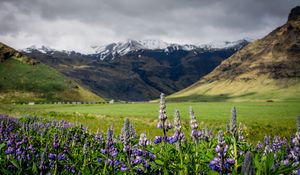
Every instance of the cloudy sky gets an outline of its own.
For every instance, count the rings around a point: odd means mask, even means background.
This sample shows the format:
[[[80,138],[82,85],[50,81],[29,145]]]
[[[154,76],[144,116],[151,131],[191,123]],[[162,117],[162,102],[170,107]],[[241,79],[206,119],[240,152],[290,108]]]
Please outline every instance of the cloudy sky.
[[[280,25],[284,24],[287,18],[290,9],[299,4],[299,0],[182,0],[0,0],[0,41],[16,48],[20,49],[33,45],[46,45],[58,49],[75,50],[83,52],[89,52],[91,46],[96,45],[104,45],[112,42],[123,41],[127,39],[156,39],[168,42],[198,44],[207,43],[213,41],[232,41],[244,38],[258,39],[262,37]]]

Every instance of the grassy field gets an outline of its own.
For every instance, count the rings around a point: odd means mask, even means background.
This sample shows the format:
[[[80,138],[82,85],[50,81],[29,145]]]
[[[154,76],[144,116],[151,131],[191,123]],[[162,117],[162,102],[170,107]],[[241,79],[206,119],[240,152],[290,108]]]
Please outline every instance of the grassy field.
[[[12,103],[16,102],[19,103],[33,101],[75,101],[80,99],[83,101],[99,101],[104,100],[89,91],[80,86],[76,83],[70,79],[64,76],[55,70],[43,64],[38,64],[34,65],[26,64],[20,61],[19,58],[12,57],[4,62],[0,62],[0,102],[5,103]]]
[[[300,114],[300,102],[241,102],[237,103],[233,102],[200,102],[194,103],[167,103],[167,109],[170,122],[173,118],[174,109],[179,109],[183,120],[186,132],[189,133],[189,123],[188,108],[192,105],[198,121],[203,128],[206,125],[214,130],[214,132],[220,129],[225,129],[230,119],[230,113],[232,106],[237,106],[238,122],[244,124],[244,128],[246,132],[247,137],[253,140],[262,139],[265,134],[287,136],[296,131],[296,116]],[[81,123],[95,131],[99,128],[102,130],[106,130],[108,126],[113,125],[118,133],[119,132],[125,118],[128,117],[134,124],[138,132],[145,132],[150,135],[153,136],[160,134],[160,130],[156,129],[156,127],[158,116],[158,103],[136,103],[132,104],[108,104],[86,105],[35,105],[31,106],[27,105],[0,105],[0,113],[10,114],[14,116],[21,116],[27,114],[37,115],[45,117],[52,117],[58,119],[65,119],[72,122]]]

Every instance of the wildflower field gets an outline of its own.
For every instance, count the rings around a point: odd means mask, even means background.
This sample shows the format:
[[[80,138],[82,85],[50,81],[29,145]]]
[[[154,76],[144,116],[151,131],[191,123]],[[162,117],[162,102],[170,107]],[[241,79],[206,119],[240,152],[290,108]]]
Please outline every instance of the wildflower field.
[[[207,126],[216,131],[221,130],[225,130],[229,120],[231,108],[235,105],[238,115],[237,120],[238,124],[242,123],[247,139],[255,142],[264,138],[265,134],[272,135],[278,135],[287,137],[296,131],[295,127],[296,123],[295,117],[300,114],[300,103],[296,101],[270,102],[195,102],[169,103],[167,98],[167,115],[172,117],[176,108],[180,111],[183,128],[183,130],[187,135],[189,127],[189,107],[192,106],[198,121],[200,127]],[[158,121],[158,112],[159,108],[158,103],[132,103],[124,104],[116,103],[114,104],[83,104],[79,105],[63,104],[42,104],[30,106],[31,105],[0,105],[0,114],[8,114],[12,116],[19,117],[26,115],[39,116],[46,118],[59,120],[63,119],[73,123],[79,123],[95,132],[100,128],[104,131],[113,125],[117,134],[119,134],[122,127],[123,122],[125,118],[129,118],[139,133],[144,132],[149,136],[153,137],[159,134],[160,130],[155,127]]]
[[[122,126],[118,129],[112,125],[104,129],[99,120],[97,132],[83,125],[80,121],[70,122],[63,120],[58,120],[57,112],[52,112],[55,117],[41,116],[25,116],[17,118],[5,115],[0,115],[0,174],[249,174],[298,174],[300,155],[300,118],[290,118],[293,128],[287,136],[264,132],[265,136],[259,141],[249,140],[249,130],[244,123],[239,124],[239,107],[233,107],[225,114],[228,116],[223,128],[206,124],[204,118],[198,116],[193,107],[189,107],[187,116],[183,121],[181,110],[175,110],[172,115],[167,113],[168,109],[163,95],[161,95],[159,107],[155,107],[157,112],[154,127],[150,123],[147,127],[153,127],[155,134],[137,131],[135,124],[139,122],[133,117],[125,118],[119,116],[119,120],[123,119]],[[87,119],[94,116],[84,115],[80,117]]]

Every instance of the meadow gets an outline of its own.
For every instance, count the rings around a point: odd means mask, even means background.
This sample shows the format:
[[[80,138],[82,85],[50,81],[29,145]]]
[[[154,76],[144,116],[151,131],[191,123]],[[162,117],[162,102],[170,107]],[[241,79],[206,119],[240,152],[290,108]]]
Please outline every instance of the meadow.
[[[230,118],[230,110],[234,105],[237,109],[237,123],[242,123],[246,136],[252,141],[260,140],[266,135],[278,135],[286,137],[295,132],[296,118],[300,113],[300,103],[296,101],[288,102],[197,102],[167,103],[167,113],[169,118],[173,118],[174,110],[178,109],[181,114],[184,131],[188,132],[189,121],[188,108],[192,106],[198,121],[202,127],[207,126],[217,131],[221,129],[225,130]],[[161,131],[155,127],[158,120],[158,114],[159,107],[158,103],[130,103],[126,104],[116,103],[114,104],[83,104],[79,105],[61,104],[57,104],[21,105],[0,105],[0,113],[15,116],[31,115],[40,116],[57,119],[57,120],[64,119],[71,122],[77,123],[81,123],[93,131],[102,130],[106,130],[109,126],[113,125],[117,133],[120,131],[124,120],[127,116],[135,126],[138,132],[145,132],[150,136],[154,136]]]
[[[248,174],[246,175],[300,174],[300,117],[297,117],[297,126],[295,123],[296,117],[287,117],[299,111],[295,106],[295,103],[242,103],[190,103],[170,104],[169,108],[179,107],[179,111],[175,108],[174,117],[171,112],[167,113],[164,96],[162,94],[158,112],[152,110],[157,104],[148,103],[128,104],[82,105],[24,105],[2,106],[1,111],[15,116],[19,115],[19,118],[4,115],[0,115],[0,168],[0,174],[120,174]],[[208,115],[195,116],[196,109]],[[189,107],[188,114],[178,112]],[[252,142],[258,139],[261,134],[266,135],[257,142]],[[235,110],[240,108],[240,114]],[[194,106],[194,110],[188,106]],[[239,121],[245,123],[239,125]],[[62,118],[67,120],[57,120]]]

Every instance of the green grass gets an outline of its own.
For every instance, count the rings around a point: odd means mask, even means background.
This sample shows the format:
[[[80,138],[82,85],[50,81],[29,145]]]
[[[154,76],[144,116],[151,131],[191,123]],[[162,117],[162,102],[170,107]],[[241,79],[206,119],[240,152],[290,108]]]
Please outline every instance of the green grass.
[[[175,109],[179,109],[187,132],[188,132],[189,123],[188,110],[189,106],[192,106],[196,115],[198,121],[202,127],[206,125],[214,129],[215,132],[220,129],[225,129],[230,119],[230,113],[232,106],[237,106],[238,122],[242,122],[245,126],[245,130],[248,137],[252,140],[262,139],[265,134],[274,135],[288,136],[296,130],[296,116],[300,114],[300,102],[215,102],[200,102],[194,103],[167,103],[167,108],[169,119],[173,120],[173,114]],[[108,126],[113,125],[118,133],[121,128],[125,117],[128,117],[135,125],[139,133],[141,132],[145,132],[153,136],[161,133],[156,127],[158,117],[158,103],[136,103],[134,104],[110,104],[88,105],[36,105],[32,106],[24,105],[12,105],[0,106],[0,113],[6,113],[17,116],[28,114],[41,115],[47,117],[53,117],[59,119],[65,119],[74,122],[78,122],[84,124],[94,131],[98,129],[106,130]]]
[[[33,65],[24,63],[20,61],[13,57],[5,61],[0,64],[0,102],[5,103],[11,103],[15,102],[19,103],[31,101],[44,101],[45,99],[48,101],[61,101],[79,99],[85,99],[80,96],[95,96],[92,98],[100,100],[100,98],[78,86],[76,83],[64,76],[55,70],[43,64],[37,64]]]

